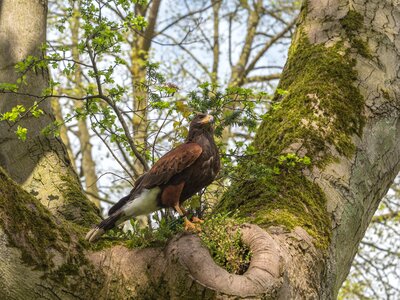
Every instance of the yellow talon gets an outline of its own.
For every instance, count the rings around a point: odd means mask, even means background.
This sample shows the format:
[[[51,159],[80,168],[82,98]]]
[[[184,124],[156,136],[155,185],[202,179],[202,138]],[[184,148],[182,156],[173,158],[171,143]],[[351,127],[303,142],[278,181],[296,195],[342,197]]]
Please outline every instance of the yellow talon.
[[[200,223],[200,224],[204,223],[204,220],[201,219],[195,216],[193,217],[192,218],[192,222],[195,223]]]
[[[184,228],[186,231],[195,232],[201,232],[201,228],[199,224],[195,224],[191,222],[187,219],[185,217],[184,224]]]

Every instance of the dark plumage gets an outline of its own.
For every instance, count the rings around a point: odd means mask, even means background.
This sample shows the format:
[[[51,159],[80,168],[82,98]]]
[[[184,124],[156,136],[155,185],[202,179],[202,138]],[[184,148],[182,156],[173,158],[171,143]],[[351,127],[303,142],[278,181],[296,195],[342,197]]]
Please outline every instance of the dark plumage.
[[[95,240],[99,237],[106,231],[116,226],[132,217],[148,214],[158,209],[168,207],[173,207],[180,215],[184,216],[184,210],[180,204],[211,183],[215,178],[220,168],[220,162],[218,150],[214,141],[213,134],[213,116],[203,114],[199,114],[191,121],[188,135],[185,142],[167,153],[157,161],[151,169],[138,178],[132,190],[129,195],[124,197],[109,210],[109,217],[104,220],[86,235],[86,239],[91,242]],[[185,218],[186,225],[192,224]]]

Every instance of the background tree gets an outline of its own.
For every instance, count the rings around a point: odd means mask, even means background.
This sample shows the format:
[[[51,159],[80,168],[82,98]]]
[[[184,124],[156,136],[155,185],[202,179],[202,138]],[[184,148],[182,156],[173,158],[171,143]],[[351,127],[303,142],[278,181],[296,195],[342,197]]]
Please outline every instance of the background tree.
[[[148,52],[152,40],[156,40],[153,52],[153,56],[157,56],[158,52],[165,53],[165,48],[168,49],[174,48],[181,49],[183,54],[190,53],[193,57],[191,47],[209,47],[205,44],[204,37],[204,32],[207,28],[207,21],[214,19],[214,24],[221,23],[223,27],[228,23],[228,19],[224,16],[231,15],[229,21],[231,27],[239,26],[243,27],[238,16],[233,22],[232,17],[236,10],[241,10],[244,18],[247,11],[253,11],[253,15],[260,13],[259,22],[263,20],[268,23],[268,13],[273,20],[280,19],[276,23],[267,28],[271,33],[264,36],[264,40],[260,38],[261,33],[253,34],[253,39],[246,41],[247,45],[243,45],[243,49],[247,48],[246,53],[247,59],[251,58],[251,54],[254,52],[253,56],[257,56],[252,62],[253,66],[262,56],[266,51],[282,38],[288,38],[281,36],[275,37],[275,33],[281,24],[285,24],[285,19],[289,18],[292,27],[294,22],[294,16],[289,13],[287,17],[284,13],[285,9],[294,9],[295,5],[270,8],[266,7],[267,12],[260,8],[256,12],[246,5],[237,2],[233,8],[226,4],[221,8],[222,2],[216,1],[214,4],[218,4],[220,12],[224,17],[219,19],[216,10],[211,16],[210,14],[213,3],[205,1],[192,6],[183,5],[181,9],[168,15],[165,11],[171,7],[171,3],[164,1],[164,9],[161,4],[163,18],[154,25],[160,5],[154,2],[152,2],[141,9],[139,4],[126,4],[127,10],[112,2],[98,2],[98,6],[102,12],[103,18],[108,15],[123,22],[130,18],[132,11],[140,12],[139,17],[148,12],[152,15],[152,20],[149,20],[149,26],[139,32],[135,27],[131,27],[126,31],[121,32],[123,37],[122,46],[122,51],[117,53],[109,53],[111,60],[115,57],[123,58],[127,69],[120,69],[118,72],[120,78],[128,78],[127,82],[119,82],[126,90],[128,94],[132,93],[135,99],[135,91],[132,87],[131,82],[135,81],[140,84],[141,94],[146,89],[146,98],[148,97],[150,85],[148,74],[144,72],[147,62]],[[188,117],[188,107],[182,99],[182,95],[177,94],[174,100],[177,101],[176,105],[171,104],[169,109],[155,110],[152,105],[159,104],[154,101],[139,101],[142,96],[138,97],[137,102],[141,102],[147,110],[140,109],[138,110],[123,98],[119,105],[124,105],[123,110],[125,115],[131,113],[136,116],[136,120],[146,119],[148,114],[151,118],[150,123],[144,121],[141,123],[142,129],[138,131],[149,137],[144,152],[143,143],[136,139],[134,132],[130,133],[133,137],[133,141],[140,154],[147,160],[153,160],[163,153],[170,147],[170,143],[176,143],[185,133],[185,128],[180,126],[183,122],[182,115]],[[119,174],[123,171],[127,175],[134,178],[141,174],[137,163],[132,165],[132,159],[130,151],[123,146],[120,140],[114,139],[109,148],[112,149],[114,144],[118,147],[110,152],[113,156],[118,155],[120,163],[125,164],[125,170],[113,171],[109,169],[101,172],[102,166],[98,166],[100,173]],[[52,48],[58,48],[62,49],[67,48],[71,45],[76,48],[78,44],[73,41],[80,32],[75,32],[75,38],[68,39],[68,31],[64,30],[66,25],[71,29],[79,27],[84,28],[85,21],[79,20],[77,13],[74,18],[69,18],[70,22],[80,22],[81,26],[78,26],[62,22],[62,26],[58,26],[57,23],[52,23],[63,30],[62,37],[64,44],[52,41]],[[227,99],[225,106],[226,116],[221,117],[225,120],[223,126],[228,126],[240,122],[240,116],[239,111],[244,109],[233,103],[231,99]],[[80,169],[80,175],[86,175],[85,166],[89,171],[95,169],[85,157],[91,158],[88,152],[91,144],[83,141],[75,152],[83,159],[82,163],[78,162],[78,166]],[[227,64],[227,52],[225,49],[221,55],[217,55],[218,51],[214,51],[214,47],[209,50],[215,52],[215,56],[213,65]],[[84,129],[81,134],[79,128],[86,123],[80,119],[78,129],[73,121],[69,126],[73,135],[77,134],[80,138],[88,136]],[[56,1],[51,10],[57,18],[64,11],[65,13],[65,8],[55,8]],[[215,43],[220,44],[219,40],[228,40],[228,36],[221,36],[219,32],[215,32],[214,37]],[[243,136],[249,137],[249,133],[250,127],[246,125],[241,132],[242,137],[240,143],[243,145]],[[120,180],[119,176],[107,176],[100,180],[100,182]],[[119,197],[115,194],[115,190],[109,192],[103,188],[101,190],[102,194],[106,193],[105,198],[109,198],[111,192],[114,199]],[[134,53],[141,53],[141,62],[136,64],[132,59]],[[262,51],[255,53],[257,47],[264,44],[268,46]],[[248,118],[248,123],[252,123],[254,133],[254,120],[256,115],[254,113],[252,118]],[[125,191],[130,188],[123,181],[120,185]],[[172,124],[178,134],[172,135],[170,129]],[[85,2],[73,2],[77,11],[77,5],[86,5]],[[57,76],[66,73],[62,65]],[[173,59],[165,56],[166,62],[160,65],[169,65],[168,61]],[[73,116],[79,108],[66,112]],[[182,68],[182,72],[178,71],[180,77],[185,78],[185,72]],[[72,101],[74,107],[78,106],[82,103],[78,101]],[[106,140],[110,139],[110,135],[103,135],[101,139]],[[178,39],[175,42],[165,37],[172,37]],[[68,82],[74,82],[72,77],[68,75]],[[183,28],[189,28],[188,34],[183,31]],[[265,36],[272,36],[273,40],[268,40]],[[242,41],[234,41],[239,47]],[[241,101],[241,106],[246,106],[240,98],[237,102]],[[227,49],[226,42],[220,45]],[[178,77],[175,76],[171,79],[173,83]],[[140,71],[142,72],[133,74],[132,70]],[[185,89],[183,95],[188,91],[187,84]],[[277,79],[276,74],[269,79]],[[258,110],[266,104],[258,105]],[[240,151],[236,151],[235,156],[240,155]],[[82,78],[87,81],[88,77],[87,75]],[[216,93],[215,86],[211,92]],[[186,40],[191,40],[189,41],[186,49]],[[163,102],[162,105],[169,104],[168,102]],[[236,148],[244,148],[244,146],[239,147],[236,144]],[[68,3],[60,3],[63,5],[68,5]],[[246,30],[251,29],[250,24]],[[90,186],[96,187],[92,184],[86,184]],[[287,33],[287,28],[282,31]],[[51,34],[57,36],[57,32]],[[89,191],[89,194],[97,194]],[[218,30],[219,25],[214,27]],[[76,49],[71,52],[77,53]],[[107,148],[102,151],[109,151]],[[225,85],[222,81],[220,85]],[[169,134],[165,134],[167,129]],[[234,157],[231,153],[229,157]],[[243,5],[248,8],[242,8]],[[254,49],[251,48],[254,43]],[[147,49],[141,49],[142,46]],[[70,71],[74,73],[75,69]],[[148,154],[151,149],[151,155]],[[106,200],[103,195],[102,199]],[[78,84],[82,85],[82,81]],[[168,88],[167,84],[164,88]],[[247,21],[253,24],[254,22]],[[157,141],[153,139],[156,137]]]
[[[378,210],[373,217],[365,236],[361,242],[348,277],[341,290],[340,299],[368,299],[372,298],[379,299],[395,299],[399,297],[398,283],[400,279],[398,271],[398,267],[400,263],[399,258],[400,249],[398,236],[399,228],[399,195],[398,191],[399,187],[398,177],[397,177],[390,190],[381,203]]]

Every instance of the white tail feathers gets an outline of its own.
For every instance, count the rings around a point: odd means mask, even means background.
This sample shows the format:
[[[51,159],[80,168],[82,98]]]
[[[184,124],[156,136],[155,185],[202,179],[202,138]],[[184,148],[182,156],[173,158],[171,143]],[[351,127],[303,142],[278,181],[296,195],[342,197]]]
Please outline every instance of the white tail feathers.
[[[105,230],[101,228],[97,227],[96,227],[92,229],[87,233],[87,234],[85,238],[90,243],[95,241],[101,236],[105,233]]]
[[[90,242],[94,242],[95,241],[102,235],[107,231],[113,228],[124,220],[123,216],[123,212],[120,210],[118,210],[107,218],[102,221],[94,228],[90,230],[87,234],[85,238]]]

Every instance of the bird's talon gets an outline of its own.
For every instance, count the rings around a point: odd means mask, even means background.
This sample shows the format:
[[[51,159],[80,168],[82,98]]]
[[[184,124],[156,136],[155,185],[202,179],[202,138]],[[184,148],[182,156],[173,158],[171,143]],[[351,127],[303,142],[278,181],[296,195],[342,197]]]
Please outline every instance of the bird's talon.
[[[201,232],[201,228],[199,224],[195,224],[186,219],[185,220],[184,227],[185,231],[196,232]]]
[[[191,223],[200,223],[200,224],[204,223],[204,220],[201,219],[195,216],[194,216],[191,221],[193,222]]]

